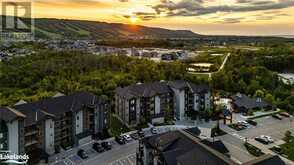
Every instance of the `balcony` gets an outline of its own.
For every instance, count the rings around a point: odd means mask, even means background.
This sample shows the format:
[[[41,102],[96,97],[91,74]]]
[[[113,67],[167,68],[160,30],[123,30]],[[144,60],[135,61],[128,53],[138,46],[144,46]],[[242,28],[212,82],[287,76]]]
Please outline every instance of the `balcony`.
[[[26,141],[25,146],[26,147],[39,143],[38,142],[37,140],[32,140],[30,141]]]
[[[155,114],[151,114],[150,117],[153,118],[158,118],[166,116],[165,115],[162,111],[161,113]]]
[[[38,131],[36,130],[32,130],[34,131],[29,131],[25,133],[25,136],[29,136],[38,134]]]

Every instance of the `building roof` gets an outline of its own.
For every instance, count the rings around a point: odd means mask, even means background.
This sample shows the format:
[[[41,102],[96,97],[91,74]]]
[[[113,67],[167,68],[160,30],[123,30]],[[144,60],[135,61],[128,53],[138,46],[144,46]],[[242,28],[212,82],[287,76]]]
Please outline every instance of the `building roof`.
[[[177,81],[172,81],[168,82],[168,85],[171,87],[176,89],[180,89],[189,88],[193,93],[197,93],[206,92],[210,90],[209,86],[207,85],[201,84],[203,85],[197,85],[193,83],[183,80],[175,80]]]
[[[1,108],[0,106],[0,120],[4,120],[5,122],[9,122],[14,120],[18,118],[25,118],[26,116],[20,112],[17,111],[17,110],[7,107],[5,107]]]
[[[168,93],[172,92],[166,82],[153,82],[151,83],[137,84],[125,87],[126,88],[117,88],[116,91],[117,94],[123,97],[125,97],[129,99],[135,97],[151,97],[160,94]]]
[[[95,105],[96,105],[104,103],[106,102],[101,99],[97,98],[94,94],[87,92],[76,92],[72,94],[67,96],[62,96],[50,98],[47,99],[25,104],[17,105],[14,108],[20,112],[26,115],[27,117],[25,120],[25,125],[31,125],[39,121],[44,119],[46,117],[53,117],[60,114],[70,111],[77,111],[81,110],[84,106]]]
[[[208,91],[211,89],[206,85],[198,85],[182,80],[178,80],[174,81],[171,81],[167,82],[163,81],[158,82],[146,83],[141,83],[121,88],[120,87],[116,89],[116,94],[117,94],[122,97],[129,99],[136,97],[152,97],[159,94],[169,93],[172,92],[171,88],[182,89],[188,87],[194,93],[198,93],[206,91]]]
[[[213,164],[218,165],[235,164],[232,162],[227,160],[225,156],[222,157],[210,151],[212,150],[216,151],[200,141],[200,140],[195,141],[188,137],[180,131],[174,131],[172,132],[168,132],[160,135],[156,135],[151,137],[146,138],[145,141],[151,147],[161,151],[161,153],[167,165],[191,165],[196,162],[199,162],[199,164]]]
[[[237,94],[233,96],[232,97],[233,102],[236,106],[241,107],[243,107],[247,109],[262,108],[264,108],[268,106],[270,106],[272,105],[260,98],[249,98],[248,96],[241,94]]]

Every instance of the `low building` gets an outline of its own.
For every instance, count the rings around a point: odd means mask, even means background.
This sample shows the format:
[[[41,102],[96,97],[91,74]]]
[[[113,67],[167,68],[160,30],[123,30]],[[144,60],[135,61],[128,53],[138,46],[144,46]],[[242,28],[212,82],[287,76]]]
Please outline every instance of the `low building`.
[[[235,112],[247,113],[250,110],[273,110],[274,108],[275,107],[271,104],[267,102],[261,98],[251,98],[243,94],[238,93],[238,94],[235,95],[231,97],[232,101],[232,108],[233,108]]]
[[[201,165],[236,165],[241,164],[230,158],[230,155],[229,151],[221,141],[214,141],[202,140],[190,132],[186,130],[181,130],[177,131],[169,132],[163,134],[153,135],[155,136],[146,137],[140,140],[138,149],[137,150],[137,164],[140,165]],[[275,156],[267,154],[260,157],[256,159],[243,163],[243,165],[273,165],[271,164],[280,165],[286,165],[276,154]]]
[[[165,82],[165,81],[141,84],[141,83],[129,86],[122,88],[117,88],[115,98],[115,107],[116,113],[125,125],[132,127],[144,122],[159,123],[163,123],[165,118],[175,118],[179,120],[189,119],[190,118],[197,115],[200,111],[212,108],[212,102],[211,91],[209,87],[205,85],[196,85],[192,83],[181,80],[177,80],[179,81]]]
[[[0,141],[4,141],[4,142],[0,149],[9,150],[17,154],[22,153],[30,154],[41,149],[48,154],[52,154],[58,151],[60,147],[65,149],[70,147],[77,146],[84,141],[100,134],[108,127],[108,105],[106,101],[101,99],[90,93],[86,92],[77,92],[67,96],[62,96],[62,95],[39,101],[30,103],[18,104],[11,108],[7,107],[0,109],[0,120],[1,124],[0,137]]]

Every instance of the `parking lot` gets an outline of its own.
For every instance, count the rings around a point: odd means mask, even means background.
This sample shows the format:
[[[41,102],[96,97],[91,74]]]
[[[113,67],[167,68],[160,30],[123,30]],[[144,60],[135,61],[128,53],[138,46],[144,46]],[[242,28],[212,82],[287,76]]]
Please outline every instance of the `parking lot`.
[[[270,116],[269,116],[261,118],[254,120],[259,124],[256,126],[249,126],[251,127],[244,130],[238,132],[239,135],[249,138],[254,138],[261,135],[267,135],[271,136],[274,140],[279,141],[277,140],[282,140],[285,134],[285,132],[289,130],[290,131],[293,133],[294,133],[294,119],[292,116],[291,118],[283,117],[281,121]]]
[[[111,143],[112,147],[112,149],[108,151],[105,151],[101,153],[96,152],[92,147],[92,146],[95,141],[92,141],[87,144],[85,144],[75,148],[73,148],[67,151],[63,151],[62,153],[55,155],[51,158],[51,164],[54,165],[76,165],[80,164],[93,165],[97,165],[97,163],[103,165],[135,165],[136,163],[136,150],[138,146],[138,140],[136,140],[132,139],[131,141],[126,144],[122,145],[118,144],[113,138],[106,140]],[[83,149],[89,157],[87,159],[83,159],[78,156],[76,152],[80,149]],[[171,128],[169,127],[159,127],[158,132],[159,133],[161,133],[175,129],[177,129],[173,127]],[[144,129],[144,132],[145,136],[151,136],[152,134],[149,129]]]
[[[109,165],[136,165],[136,154],[132,154],[130,155],[129,155],[120,159],[110,163]]]
[[[108,151],[105,151],[101,153],[97,153],[92,147],[93,142],[90,143],[86,145],[84,145],[78,148],[76,148],[67,155],[55,162],[51,163],[53,165],[76,165],[80,164],[91,165],[95,165],[99,164],[104,165],[108,164],[123,165],[135,165],[136,161],[135,152],[136,154],[136,149],[138,145],[138,141],[137,140],[133,140],[126,144],[122,145],[121,145],[117,143],[113,140],[110,140],[112,141],[108,141],[112,144],[112,149]],[[82,159],[73,151],[78,151],[76,150],[81,149],[85,150],[86,154],[88,155],[88,159]]]
[[[264,117],[257,119],[253,120],[258,123],[257,126],[249,125],[246,129],[239,131],[234,130],[228,127],[226,127],[226,132],[228,132],[228,134],[219,137],[217,138],[223,141],[223,142],[230,152],[232,157],[240,162],[246,162],[246,161],[254,159],[255,157],[249,154],[243,144],[246,140],[264,151],[268,151],[268,147],[269,148],[275,145],[280,145],[283,141],[281,140],[285,137],[285,132],[289,130],[293,133],[294,133],[294,119],[292,116],[291,118],[283,117],[281,121],[271,116],[266,116],[268,117]],[[261,135],[266,135],[270,136],[274,139],[274,143],[266,145],[260,143],[254,140],[254,138],[259,136]]]

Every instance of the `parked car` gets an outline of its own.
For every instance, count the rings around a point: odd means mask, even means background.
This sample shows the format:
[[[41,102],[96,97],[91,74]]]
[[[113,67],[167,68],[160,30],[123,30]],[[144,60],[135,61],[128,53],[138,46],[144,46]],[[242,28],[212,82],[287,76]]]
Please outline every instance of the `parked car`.
[[[138,133],[132,133],[134,134],[130,134],[130,135],[132,139],[137,140],[139,139],[139,137]]]
[[[138,130],[138,135],[142,138],[146,135],[144,133],[141,129],[139,132]]]
[[[122,135],[123,139],[127,142],[130,142],[132,139],[130,135],[126,134],[127,135]]]
[[[272,117],[277,119],[282,120],[282,117],[280,115],[276,114],[272,115]]]
[[[152,127],[150,131],[151,131],[152,134],[157,134],[158,132],[156,128],[154,127]]]
[[[116,135],[115,140],[118,144],[122,145],[126,143],[123,137],[121,136],[117,136]]]
[[[290,114],[286,112],[282,112],[278,114],[285,117],[290,117]]]
[[[249,119],[245,121],[249,122],[248,123],[254,126],[257,126],[257,122],[250,119]]]
[[[269,143],[273,143],[274,141],[270,136],[264,135],[259,136],[262,138],[265,138]]]
[[[268,140],[265,138],[259,137],[255,137],[255,140],[261,143],[265,144],[269,144]]]
[[[100,153],[104,152],[104,149],[100,143],[94,143],[92,147],[96,152]]]
[[[244,127],[249,127],[249,123],[246,121],[241,121],[241,125],[246,126]]]
[[[83,149],[79,149],[81,150],[78,150],[77,155],[83,159],[87,159],[88,157],[88,156],[84,150]]]
[[[104,149],[107,150],[111,150],[112,146],[110,142],[102,142],[101,144]]]

